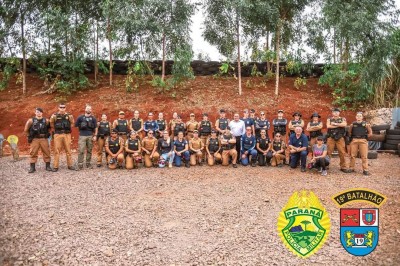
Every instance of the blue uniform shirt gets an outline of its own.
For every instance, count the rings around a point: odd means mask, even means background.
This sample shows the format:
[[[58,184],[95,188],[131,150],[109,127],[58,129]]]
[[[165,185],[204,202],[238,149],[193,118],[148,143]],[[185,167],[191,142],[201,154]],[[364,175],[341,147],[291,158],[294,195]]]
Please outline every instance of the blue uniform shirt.
[[[308,147],[308,140],[307,136],[303,133],[301,134],[299,138],[297,138],[295,133],[293,133],[292,135],[291,133],[289,140],[289,144],[293,146],[298,148],[299,147]]]
[[[154,121],[146,121],[144,124],[144,131],[148,132],[150,130],[157,131],[159,128],[157,121],[153,120]]]
[[[242,118],[241,120],[245,123],[245,127],[251,126],[250,127],[254,125],[254,119],[249,117],[250,118]]]
[[[251,135],[249,138],[246,134],[241,137],[241,151],[242,153],[249,150],[254,149],[254,148],[256,144],[256,139],[254,135]]]

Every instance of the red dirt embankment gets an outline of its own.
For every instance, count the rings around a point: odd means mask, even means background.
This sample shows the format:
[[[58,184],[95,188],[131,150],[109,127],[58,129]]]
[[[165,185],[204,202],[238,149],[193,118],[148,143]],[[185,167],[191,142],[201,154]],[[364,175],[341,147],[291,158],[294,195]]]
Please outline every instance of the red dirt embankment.
[[[73,114],[75,118],[84,111],[85,104],[92,105],[95,117],[99,117],[103,113],[107,113],[110,121],[116,119],[119,110],[124,110],[128,119],[132,118],[134,110],[139,110],[143,119],[147,118],[146,113],[150,111],[165,113],[165,117],[169,120],[175,110],[182,116],[184,121],[188,120],[191,112],[195,112],[197,120],[201,120],[201,113],[207,112],[213,124],[218,115],[218,109],[223,108],[227,109],[227,118],[232,118],[234,112],[240,112],[245,108],[252,108],[256,110],[257,114],[262,110],[266,112],[267,118],[271,121],[275,116],[278,109],[285,109],[285,117],[290,119],[294,111],[300,111],[307,124],[311,114],[316,111],[320,113],[324,122],[330,114],[332,100],[331,89],[318,85],[318,79],[307,79],[307,85],[299,89],[294,88],[294,78],[282,78],[280,82],[280,96],[276,100],[274,96],[274,80],[267,81],[263,78],[243,78],[243,92],[241,97],[237,92],[237,80],[233,78],[216,78],[209,76],[198,76],[175,91],[175,97],[170,96],[172,92],[161,93],[147,82],[140,86],[138,93],[127,93],[125,89],[125,76],[119,75],[114,76],[114,86],[110,87],[106,76],[103,76],[98,86],[90,88],[67,95],[58,93],[32,96],[42,90],[43,82],[35,75],[27,75],[27,95],[22,95],[21,85],[15,84],[15,80],[11,80],[9,87],[0,93],[0,133],[6,137],[11,134],[17,135],[20,139],[19,146],[22,152],[28,151],[27,139],[23,134],[23,129],[27,119],[34,115],[34,108],[38,106],[43,107],[46,118],[57,111],[58,102],[63,101],[67,102],[67,111]],[[341,114],[353,122],[355,115],[355,111],[345,111]],[[76,139],[78,135],[78,131],[74,128],[72,136]],[[77,147],[77,140],[73,141],[73,147]],[[93,83],[93,76],[88,77]],[[151,80],[148,76],[147,81]]]

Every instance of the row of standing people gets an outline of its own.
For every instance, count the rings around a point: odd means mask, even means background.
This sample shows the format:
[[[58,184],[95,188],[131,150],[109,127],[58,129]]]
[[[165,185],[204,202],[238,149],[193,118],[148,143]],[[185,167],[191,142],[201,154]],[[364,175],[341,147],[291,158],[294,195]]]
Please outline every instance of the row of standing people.
[[[43,117],[43,112],[42,108],[36,108],[34,117],[27,121],[25,130],[31,143],[31,166],[29,172],[34,172],[37,159],[38,149],[42,150],[47,171],[58,171],[60,151],[64,148],[66,152],[68,169],[77,170],[73,167],[70,147],[71,139],[71,133],[73,125],[79,129],[79,142],[78,169],[82,169],[84,164],[84,155],[86,151],[86,166],[91,168],[91,156],[94,141],[98,144],[97,167],[102,165],[103,147],[110,158],[107,162],[112,169],[114,164],[118,166],[125,157],[129,168],[138,161],[139,156],[133,157],[129,147],[129,142],[133,133],[135,139],[141,140],[136,144],[142,146],[133,153],[143,155],[146,167],[150,158],[151,165],[161,165],[175,161],[175,165],[180,165],[179,158],[185,158],[186,166],[190,165],[190,157],[192,157],[192,165],[197,161],[201,163],[206,161],[210,164],[211,157],[217,161],[221,160],[225,164],[230,161],[235,167],[238,159],[246,166],[250,162],[254,167],[258,159],[260,165],[268,164],[269,160],[273,159],[275,165],[282,165],[282,160],[289,156],[292,168],[296,166],[299,159],[303,172],[305,168],[304,154],[307,157],[309,142],[313,148],[317,142],[317,138],[322,136],[323,124],[318,113],[313,113],[306,129],[309,133],[308,137],[301,132],[294,132],[303,129],[304,123],[299,112],[293,113],[293,120],[288,121],[283,116],[283,110],[278,110],[277,118],[273,119],[272,124],[274,137],[270,140],[268,132],[271,126],[264,112],[260,112],[260,118],[256,118],[254,110],[244,110],[244,115],[242,119],[236,112],[230,122],[226,117],[225,110],[221,109],[214,130],[207,114],[203,114],[203,120],[199,122],[195,120],[195,114],[190,114],[190,120],[185,123],[175,112],[169,124],[163,117],[163,113],[159,113],[157,121],[153,119],[153,113],[149,112],[147,122],[139,117],[139,112],[135,110],[133,119],[125,119],[125,113],[120,111],[117,119],[112,123],[107,120],[107,114],[102,114],[100,122],[93,116],[91,106],[86,106],[84,115],[79,116],[75,122],[72,115],[66,112],[66,105],[62,103],[56,113],[51,116],[49,120]],[[328,159],[336,146],[339,152],[341,171],[348,172],[354,171],[354,160],[353,155],[350,164],[350,169],[346,166],[345,157],[344,129],[347,125],[345,118],[339,116],[340,110],[335,108],[327,122],[327,151],[324,157]],[[350,125],[351,129],[356,125],[357,131],[354,135],[354,145],[362,154],[364,174],[368,174],[368,167],[364,159],[366,137],[371,130],[368,124],[363,121],[361,116],[361,122],[356,122]],[[54,137],[55,154],[53,168],[50,167],[50,151],[47,140],[51,131]],[[156,139],[164,140],[165,136],[173,147],[166,158],[159,163],[159,157],[164,158],[165,154],[160,149],[163,144]],[[214,135],[219,136],[218,143],[219,148],[222,152],[210,152],[210,147],[216,143]],[[114,146],[117,156],[110,148],[116,140],[112,138],[112,134],[118,136],[118,152]],[[176,150],[176,141],[183,138],[187,142],[179,145],[184,148]],[[287,126],[290,131],[290,139],[286,150]],[[229,136],[227,144],[222,140],[225,136]],[[278,152],[278,137],[280,148]],[[364,128],[365,134],[361,132]]]

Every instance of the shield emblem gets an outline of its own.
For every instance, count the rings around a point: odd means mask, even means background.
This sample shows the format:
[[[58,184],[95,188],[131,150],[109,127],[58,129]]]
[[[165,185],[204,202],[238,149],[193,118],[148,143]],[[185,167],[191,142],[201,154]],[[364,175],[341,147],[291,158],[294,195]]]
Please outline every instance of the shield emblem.
[[[341,243],[345,250],[351,254],[357,256],[363,256],[367,255],[373,251],[376,247],[378,243],[379,232],[379,228],[378,224],[379,220],[378,209],[368,209],[351,208],[347,209],[340,209],[340,237]]]

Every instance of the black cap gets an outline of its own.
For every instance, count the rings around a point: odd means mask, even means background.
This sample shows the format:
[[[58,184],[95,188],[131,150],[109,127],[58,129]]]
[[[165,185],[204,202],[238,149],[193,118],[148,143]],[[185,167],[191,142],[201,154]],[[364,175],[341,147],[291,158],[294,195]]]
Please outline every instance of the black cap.
[[[281,108],[280,110],[279,108],[278,113],[284,113],[284,112]]]
[[[39,107],[37,107],[34,109],[40,112],[43,113],[43,109]]]
[[[220,112],[221,113],[225,113],[225,109],[220,109],[219,113]]]
[[[336,112],[341,112],[340,108],[336,107],[332,109],[332,112],[338,111]]]
[[[301,117],[302,117],[301,113],[299,112],[294,112],[292,116],[293,117],[297,115]]]
[[[322,118],[321,117],[317,112],[315,112],[311,115],[311,119],[314,117]]]

